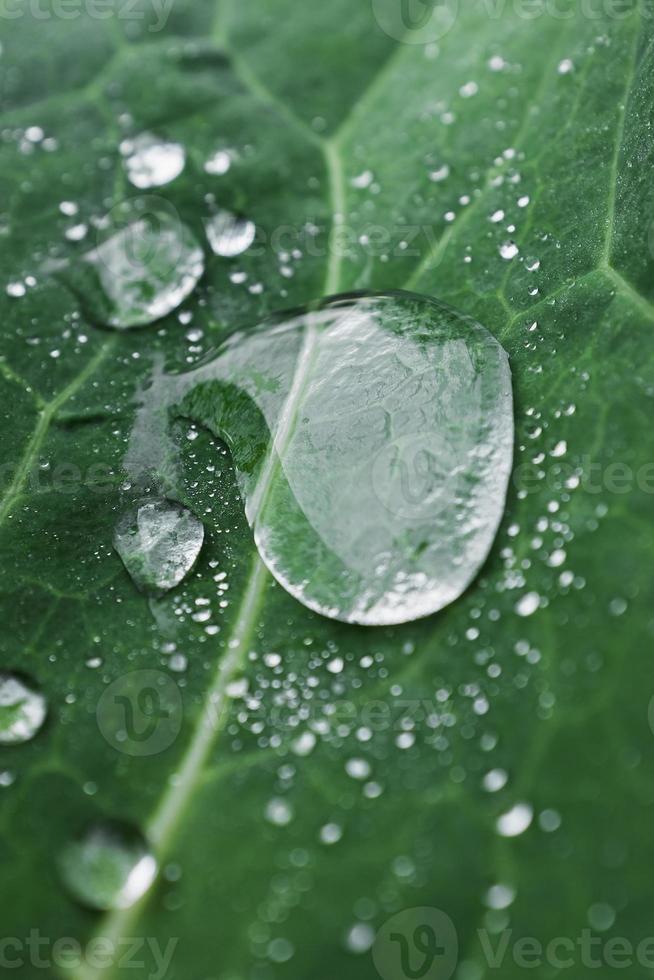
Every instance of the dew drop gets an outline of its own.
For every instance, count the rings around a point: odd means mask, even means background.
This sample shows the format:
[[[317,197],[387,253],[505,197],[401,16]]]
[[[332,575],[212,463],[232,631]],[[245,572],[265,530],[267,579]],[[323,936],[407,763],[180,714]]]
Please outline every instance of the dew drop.
[[[508,775],[506,771],[500,768],[491,770],[484,775],[482,783],[484,789],[488,792],[497,792],[505,786],[508,780]]]
[[[518,836],[525,832],[531,824],[533,817],[533,809],[528,803],[518,803],[510,810],[499,817],[496,824],[498,832],[501,836],[508,837],[513,837]]]
[[[232,159],[232,154],[227,150],[218,150],[208,159],[204,162],[204,171],[210,175],[221,176],[227,173],[231,167]]]
[[[508,908],[514,902],[516,895],[516,890],[511,885],[505,884],[497,884],[489,888],[485,896],[484,900],[487,907],[496,910],[502,910]]]
[[[266,819],[271,823],[278,826],[286,826],[293,820],[293,810],[290,804],[285,800],[281,798],[274,798],[268,801],[265,811]]]
[[[432,182],[437,183],[441,182],[447,179],[450,174],[450,168],[448,164],[443,164],[443,165],[429,173],[429,178]]]
[[[32,681],[24,675],[9,673],[0,673],[0,745],[15,745],[29,741],[36,735],[44,723],[47,712],[47,703],[45,697],[35,687]]]
[[[254,241],[256,233],[256,227],[252,221],[235,215],[225,210],[220,210],[209,219],[205,219],[205,227],[208,240],[214,254],[224,257],[234,257],[246,251]]]
[[[520,616],[525,617],[531,616],[539,608],[540,600],[540,595],[536,592],[529,592],[522,596],[515,605],[515,610]]]
[[[352,926],[347,935],[346,940],[346,945],[349,951],[358,954],[362,954],[368,951],[373,945],[375,938],[375,933],[373,929],[369,924],[360,922]]]
[[[246,512],[261,557],[277,580],[300,602],[330,618],[368,625],[398,624],[435,612],[457,598],[474,578],[489,552],[502,516],[512,461],[513,425],[511,382],[507,356],[495,339],[480,325],[439,302],[405,292],[340,297],[299,311],[277,315],[244,334],[234,334],[210,360],[183,375],[167,376],[169,405],[182,404],[184,414],[225,439],[231,451]],[[144,421],[133,434],[133,448],[143,443]]]
[[[329,845],[334,844],[341,840],[343,832],[342,827],[335,823],[328,823],[323,826],[320,831],[320,839],[322,843]]]
[[[204,528],[202,523],[191,511],[177,503],[167,500],[156,500],[139,504],[121,517],[115,530],[113,544],[134,582],[141,591],[154,595],[163,594],[178,585],[192,568],[200,552],[204,537]]]
[[[184,147],[179,143],[163,140],[150,132],[145,132],[132,139],[126,141],[120,146],[124,157],[124,165],[129,181],[136,187],[142,190],[166,185],[175,179],[184,169],[186,157]]]
[[[513,242],[506,242],[501,245],[499,250],[501,257],[505,260],[513,260],[519,253],[519,247]]]
[[[190,231],[180,220],[174,208],[162,199],[145,197],[133,199],[115,207],[103,222],[97,246],[83,255],[63,276],[82,299],[90,316],[101,324],[121,330],[149,324],[165,316],[179,306],[194,289],[204,270],[204,254]]]
[[[347,774],[352,778],[359,780],[363,780],[367,779],[371,772],[371,767],[367,760],[355,757],[347,760],[345,767]]]
[[[58,863],[61,878],[71,895],[83,905],[96,910],[109,911],[129,908],[145,894],[155,879],[157,871],[157,862],[142,834],[136,829],[127,824],[106,821],[92,826],[79,838],[66,845],[59,858]]]

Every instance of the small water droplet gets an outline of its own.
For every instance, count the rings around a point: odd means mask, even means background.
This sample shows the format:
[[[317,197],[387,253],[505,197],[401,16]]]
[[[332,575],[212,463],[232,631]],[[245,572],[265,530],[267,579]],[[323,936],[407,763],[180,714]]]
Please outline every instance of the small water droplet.
[[[357,189],[366,189],[371,185],[374,179],[373,173],[369,170],[365,170],[365,171],[351,179],[351,186]]]
[[[354,953],[361,954],[367,952],[373,945],[375,938],[375,931],[368,923],[356,923],[349,931],[346,938],[346,945],[349,950]]]
[[[437,183],[441,182],[445,180],[449,177],[450,173],[450,168],[448,164],[443,164],[443,165],[429,173],[429,179],[433,182]]]
[[[525,617],[531,616],[539,608],[540,600],[540,595],[536,592],[529,592],[522,596],[515,605],[515,610],[520,616]]]
[[[290,804],[285,800],[281,798],[273,798],[266,804],[265,814],[266,818],[269,822],[279,826],[285,826],[289,824],[293,818],[293,810]]]
[[[320,839],[322,843],[329,845],[334,844],[341,840],[343,832],[342,828],[337,823],[328,823],[321,828],[320,833]]]
[[[145,132],[121,144],[121,151],[124,157],[124,165],[129,180],[136,188],[143,189],[163,186],[174,180],[184,169],[186,157],[184,147],[178,143],[164,140],[149,132]]]
[[[47,712],[47,703],[45,697],[35,687],[30,678],[20,674],[0,673],[0,744],[5,745],[21,744],[32,739],[43,725]]]
[[[303,733],[292,743],[292,751],[299,756],[307,756],[312,752],[316,744],[316,736],[311,732],[308,731]]]
[[[205,227],[208,240],[214,254],[224,257],[234,257],[243,253],[249,248],[255,239],[256,227],[252,221],[235,215],[226,210],[220,210],[210,218],[205,220]]]
[[[148,891],[157,874],[157,862],[142,834],[130,825],[107,821],[95,825],[86,831],[80,838],[69,843],[60,855],[58,864],[61,877],[70,894],[83,905],[96,910],[109,911],[129,908]]]
[[[488,792],[499,792],[507,783],[508,779],[508,775],[506,771],[500,768],[491,770],[484,775],[482,783],[484,789]]]
[[[200,552],[204,537],[204,528],[202,523],[191,511],[177,503],[167,500],[157,500],[142,503],[123,515],[116,527],[113,543],[130,575],[140,590],[155,595],[162,594],[179,584],[192,568]]]
[[[62,274],[85,303],[89,315],[101,324],[122,330],[149,324],[165,316],[179,306],[194,289],[204,270],[204,256],[201,248],[189,230],[180,220],[174,208],[160,198],[134,198],[116,207],[107,217],[99,234],[99,243]]]
[[[508,908],[514,902],[516,895],[516,890],[511,885],[503,884],[496,884],[487,890],[484,900],[487,907],[496,910],[502,910]]]
[[[499,817],[496,824],[498,832],[501,836],[508,837],[513,837],[518,836],[525,832],[531,824],[533,817],[533,809],[528,803],[518,803],[510,810]]]
[[[510,241],[502,244],[499,249],[501,257],[505,260],[513,260],[519,253],[519,249],[515,242]]]
[[[604,932],[612,928],[616,919],[616,913],[614,909],[606,903],[597,903],[590,906],[588,910],[588,921],[592,929],[598,932]]]
[[[460,95],[465,98],[470,98],[477,94],[479,90],[478,84],[474,81],[469,81],[460,87],[459,92]]]
[[[232,161],[232,154],[227,150],[218,150],[208,159],[204,162],[204,171],[211,175],[220,176],[226,174],[230,169]]]
[[[352,758],[346,761],[345,767],[347,774],[352,778],[359,780],[367,779],[371,772],[371,767],[367,760],[360,758]]]
[[[572,60],[567,58],[560,61],[558,65],[558,73],[562,75],[568,74],[572,72],[574,68],[574,64]]]

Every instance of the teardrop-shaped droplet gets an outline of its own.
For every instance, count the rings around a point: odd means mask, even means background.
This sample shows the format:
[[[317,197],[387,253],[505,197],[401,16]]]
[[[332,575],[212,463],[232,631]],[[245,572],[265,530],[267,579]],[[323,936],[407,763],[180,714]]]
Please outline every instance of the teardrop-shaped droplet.
[[[122,143],[121,148],[124,158],[124,166],[129,180],[136,188],[143,189],[164,186],[176,178],[184,169],[186,157],[184,147],[178,143],[162,139],[151,133],[146,132]]]
[[[256,234],[256,227],[251,220],[237,216],[225,210],[220,210],[210,218],[205,220],[205,227],[208,240],[214,254],[224,257],[234,257],[246,251],[254,241]]]
[[[436,301],[409,293],[344,296],[267,320],[252,331],[232,336],[212,360],[189,373],[170,380],[170,401],[183,401],[183,412],[212,429],[229,443],[247,515],[262,559],[280,583],[303,604],[331,618],[368,625],[399,624],[434,612],[456,599],[474,578],[491,548],[503,511],[512,462],[513,428],[511,377],[506,353],[490,333],[475,321]]]
[[[191,232],[181,221],[172,205],[156,197],[134,198],[114,208],[103,222],[98,244],[62,275],[80,296],[90,316],[101,324],[122,330],[149,324],[165,316],[178,307],[195,287],[204,270],[203,251]]]
[[[79,838],[66,845],[59,858],[58,864],[61,877],[70,894],[86,907],[106,911],[129,908],[145,894],[156,877],[157,861],[140,831],[126,824],[106,821],[92,826]]]
[[[122,516],[116,527],[114,535],[114,546],[139,590],[152,595],[163,594],[180,583],[192,568],[200,552],[204,537],[204,525],[191,511],[179,504],[168,500],[150,500],[136,506]]]
[[[24,743],[32,739],[43,725],[47,712],[47,703],[43,694],[38,691],[31,680],[22,674],[0,673],[0,744],[7,745]]]

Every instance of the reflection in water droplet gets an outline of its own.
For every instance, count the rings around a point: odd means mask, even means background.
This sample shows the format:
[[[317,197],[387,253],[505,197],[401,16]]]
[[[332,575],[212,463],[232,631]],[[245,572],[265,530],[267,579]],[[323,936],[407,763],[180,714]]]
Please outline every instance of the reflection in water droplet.
[[[89,314],[100,323],[118,329],[126,329],[152,323],[176,309],[193,290],[204,271],[204,258],[202,250],[189,229],[180,221],[174,208],[160,198],[145,197],[130,200],[114,208],[104,221],[98,245],[84,255],[78,263],[64,273],[66,279],[86,304]]]
[[[145,132],[132,139],[125,141],[121,146],[121,151],[125,157],[124,164],[128,178],[135,187],[142,189],[164,186],[172,181],[183,171],[185,164],[185,150],[181,144],[164,140],[151,133]]]
[[[142,503],[124,515],[119,521],[114,534],[114,546],[138,588],[150,594],[162,594],[179,584],[194,565],[201,549],[204,537],[203,523],[189,510],[176,503],[166,500],[157,500]]]
[[[67,845],[60,856],[58,863],[62,880],[73,897],[82,904],[93,909],[105,911],[130,908],[149,889],[157,874],[157,862],[143,836],[137,829],[121,823],[104,822],[91,827],[83,836]]]
[[[128,455],[131,477],[139,477],[138,458],[152,469],[153,417],[162,418],[162,404],[182,404],[183,412],[224,438],[231,450],[246,511],[260,555],[277,580],[301,603],[331,618],[369,625],[397,624],[433,613],[458,597],[476,575],[491,546],[502,515],[512,460],[513,424],[510,372],[505,351],[483,327],[440,303],[407,293],[344,296],[307,309],[275,316],[253,330],[232,336],[212,359],[181,376],[159,376],[150,388],[155,407],[144,405],[133,433]]]
[[[211,247],[215,254],[224,257],[234,257],[246,251],[254,241],[256,230],[254,223],[247,219],[236,216],[225,210],[221,210],[205,221],[206,234]]]
[[[463,591],[485,558],[502,514],[512,459],[513,424],[510,375],[505,352],[481,326],[438,303],[406,294],[336,299],[320,309],[275,317],[253,332],[232,338],[214,360],[186,376],[190,385],[202,380],[227,382],[233,395],[215,384],[187,400],[207,426],[224,434],[233,453],[250,523],[263,559],[279,581],[304,604],[334,618],[372,625],[402,622],[440,609]]]
[[[18,674],[0,673],[0,744],[7,745],[27,742],[35,736],[44,723],[47,712],[46,698],[34,688],[30,679]]]

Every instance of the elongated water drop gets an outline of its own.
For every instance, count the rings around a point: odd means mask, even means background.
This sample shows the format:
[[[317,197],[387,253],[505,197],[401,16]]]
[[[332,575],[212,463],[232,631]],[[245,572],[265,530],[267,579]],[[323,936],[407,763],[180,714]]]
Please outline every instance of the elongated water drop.
[[[105,218],[98,245],[88,252],[71,269],[64,271],[64,277],[85,303],[89,315],[99,323],[121,330],[146,325],[163,317],[178,307],[195,287],[204,270],[203,251],[191,232],[180,220],[174,208],[160,198],[146,197],[131,199],[118,206]]]
[[[130,908],[149,889],[157,874],[157,862],[142,834],[135,828],[127,824],[107,821],[92,826],[80,838],[69,843],[60,855],[58,864],[61,877],[70,894],[82,904],[93,909],[106,911]]]
[[[139,590],[152,595],[160,595],[178,585],[192,568],[200,552],[204,537],[203,523],[189,510],[177,503],[167,500],[149,500],[134,507],[122,516],[117,525],[114,535],[114,546]]]
[[[47,705],[45,697],[35,687],[30,679],[20,674],[0,673],[0,744],[7,745],[19,744],[31,740],[41,728],[45,720],[47,712]]]
[[[233,335],[211,360],[183,376],[160,376],[152,389],[160,403],[181,405],[183,412],[224,438],[231,450],[246,511],[260,556],[278,581],[302,603],[328,617],[368,625],[396,624],[433,613],[457,598],[477,574],[489,551],[502,515],[512,460],[513,424],[510,371],[505,351],[481,325],[440,303],[410,293],[346,296],[271,318],[248,333]],[[152,428],[144,408],[134,433],[129,457],[133,466],[140,452],[151,461]]]

